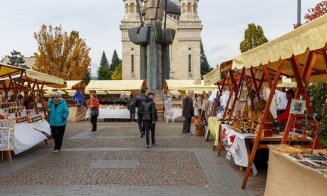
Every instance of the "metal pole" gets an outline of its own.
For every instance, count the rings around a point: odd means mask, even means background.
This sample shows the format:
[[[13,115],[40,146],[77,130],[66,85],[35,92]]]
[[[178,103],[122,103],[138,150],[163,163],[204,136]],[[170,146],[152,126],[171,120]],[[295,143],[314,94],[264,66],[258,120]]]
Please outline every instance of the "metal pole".
[[[301,0],[298,0],[297,11],[297,23],[298,27],[301,26]]]

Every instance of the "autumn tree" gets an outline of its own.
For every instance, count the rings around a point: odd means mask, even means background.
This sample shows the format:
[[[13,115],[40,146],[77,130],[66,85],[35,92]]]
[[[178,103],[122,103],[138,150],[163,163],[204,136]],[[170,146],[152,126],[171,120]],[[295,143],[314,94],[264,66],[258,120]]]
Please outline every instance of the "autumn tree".
[[[112,80],[122,80],[122,62],[120,61],[118,66],[116,68],[112,74]]]
[[[7,57],[9,58],[9,60],[8,64],[16,67],[26,68],[28,69],[30,68],[26,65],[25,64],[24,56],[19,52],[15,50],[14,49],[11,53],[10,51],[11,55]]]
[[[98,80],[110,80],[111,78],[111,72],[108,60],[107,59],[105,52],[103,52],[101,59],[100,65],[98,69]]]
[[[304,18],[305,18],[306,22],[312,21],[313,20],[327,13],[327,1],[323,1],[319,3],[313,8],[309,9],[307,14],[306,14]]]
[[[242,53],[254,48],[267,42],[268,42],[268,39],[265,37],[264,32],[261,26],[260,25],[256,26],[254,23],[250,23],[252,24],[249,24],[247,29],[245,30],[244,39],[241,43],[240,45],[240,49]]]
[[[200,58],[201,68],[201,74],[202,76],[210,72],[210,70],[211,72],[213,68],[212,67],[211,68],[209,64],[205,53],[204,48],[202,41],[201,39],[201,54]]]
[[[78,31],[72,31],[69,33],[63,32],[61,26],[49,26],[43,25],[38,33],[34,33],[34,38],[36,39],[38,46],[38,52],[34,54],[35,62],[34,69],[38,71],[62,78],[66,80],[78,80],[82,79],[88,71],[88,66],[90,65],[91,61],[89,54],[90,49],[82,38],[80,38]]]
[[[121,60],[119,58],[116,50],[114,50],[110,66],[110,72],[111,70],[112,74],[119,65]]]

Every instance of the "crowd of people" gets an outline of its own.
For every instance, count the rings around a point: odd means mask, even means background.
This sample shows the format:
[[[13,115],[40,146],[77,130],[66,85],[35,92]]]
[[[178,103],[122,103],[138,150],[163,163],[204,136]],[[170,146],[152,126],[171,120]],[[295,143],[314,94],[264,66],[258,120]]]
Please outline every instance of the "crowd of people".
[[[155,95],[152,93],[145,94],[145,90],[141,90],[141,94],[135,97],[131,94],[127,102],[127,108],[130,113],[130,120],[133,124],[136,120],[136,111],[137,113],[137,122],[140,135],[141,138],[146,137],[146,148],[150,148],[150,135],[151,137],[151,144],[156,146],[155,132],[156,123],[158,120],[158,114],[154,100]],[[192,117],[198,117],[201,121],[206,122],[211,111],[212,107],[216,107],[218,112],[222,105],[227,103],[224,99],[228,96],[228,91],[224,91],[219,101],[210,102],[205,95],[196,95],[193,91],[189,91],[183,100],[182,116],[184,117],[182,132],[184,134],[191,133],[191,129]],[[49,114],[49,120],[51,128],[51,132],[54,138],[55,143],[54,152],[58,152],[61,149],[63,137],[69,113],[68,107],[65,101],[61,98],[60,93],[56,92],[51,99],[49,99],[47,110]],[[100,102],[95,93],[91,93],[89,101],[85,101],[85,97],[81,92],[77,91],[73,98],[79,105],[85,105],[90,109],[89,117],[92,127],[91,132],[97,132],[97,119],[99,115],[99,110]],[[285,105],[284,107],[278,106],[278,115],[276,119],[269,112],[269,119],[279,122],[284,123],[286,122],[289,115],[291,105],[291,101],[296,96],[292,88],[285,92],[285,95],[276,93],[276,96],[282,97],[282,100],[276,101]],[[250,93],[255,103],[255,109],[262,112],[266,104],[265,100],[256,98],[256,91]],[[21,98],[17,100],[22,100]]]

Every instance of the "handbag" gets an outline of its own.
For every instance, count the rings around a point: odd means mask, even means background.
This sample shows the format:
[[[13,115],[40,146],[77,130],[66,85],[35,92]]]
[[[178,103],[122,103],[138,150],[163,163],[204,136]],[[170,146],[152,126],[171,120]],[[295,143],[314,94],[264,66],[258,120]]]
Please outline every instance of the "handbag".
[[[91,116],[97,116],[98,118],[99,114],[99,110],[95,108],[92,108],[91,111]]]

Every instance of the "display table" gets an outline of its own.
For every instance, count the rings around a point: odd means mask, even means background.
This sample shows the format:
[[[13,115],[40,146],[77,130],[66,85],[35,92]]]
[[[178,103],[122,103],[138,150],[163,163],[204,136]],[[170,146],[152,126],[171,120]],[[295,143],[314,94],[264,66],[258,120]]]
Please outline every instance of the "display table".
[[[130,119],[130,113],[128,109],[118,109],[104,108],[100,108],[99,110],[99,114],[98,119]],[[137,119],[137,113],[136,111],[135,119]]]
[[[318,196],[325,196],[327,193],[327,176],[312,169],[310,167],[304,166],[291,158],[285,154],[280,152],[270,148],[269,159],[267,179],[265,192],[265,196],[285,195],[292,196],[307,196],[311,195]]]
[[[85,120],[87,116],[87,111],[89,110],[85,107],[69,107],[69,113],[68,122],[76,122]]]
[[[220,132],[220,127],[221,121],[216,117],[209,117],[208,119],[208,123],[207,132],[209,132],[205,134],[207,135],[206,139],[208,139],[209,133],[215,138],[214,145],[214,149],[217,145],[218,147],[220,135],[219,130]]]
[[[19,123],[15,125],[14,142],[14,154],[18,154],[27,150],[42,142],[48,138],[42,132],[47,133],[45,134],[51,135],[50,127],[47,121],[43,120],[32,123]]]
[[[225,149],[231,154],[234,159],[235,164],[240,166],[247,167],[248,163],[248,153],[250,150],[247,144],[252,143],[253,143],[256,137],[256,134],[248,133],[240,133],[236,131],[230,126],[226,124],[222,124],[221,127],[221,133],[223,142],[222,144],[221,142],[220,150],[221,150],[223,143],[224,145]],[[272,137],[266,137],[261,139],[258,148],[267,148],[267,143],[280,143],[283,137],[283,133],[279,133],[281,134],[275,134],[274,133]],[[312,142],[312,138],[299,138],[297,139],[292,139],[291,142]]]

